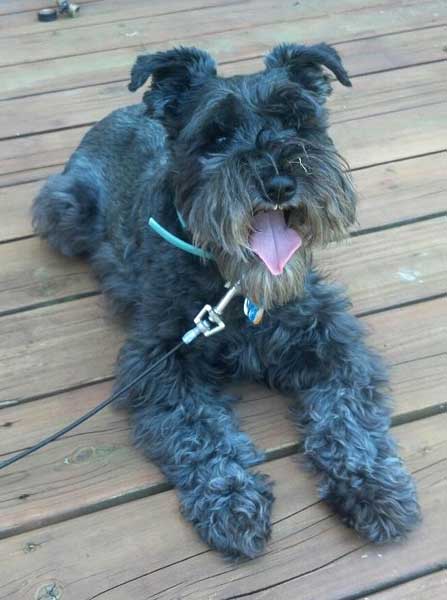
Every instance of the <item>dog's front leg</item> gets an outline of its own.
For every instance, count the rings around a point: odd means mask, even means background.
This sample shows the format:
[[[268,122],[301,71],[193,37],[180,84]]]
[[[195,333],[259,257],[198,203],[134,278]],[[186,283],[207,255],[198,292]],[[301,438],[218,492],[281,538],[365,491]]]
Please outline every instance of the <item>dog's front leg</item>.
[[[265,475],[251,472],[248,468],[260,461],[260,456],[247,436],[239,431],[234,420],[231,405],[234,399],[221,393],[217,386],[206,383],[211,379],[216,380],[215,375],[200,357],[190,360],[185,356],[172,357],[133,389],[129,401],[133,406],[133,418],[136,442],[148,457],[155,462],[173,485],[177,488],[184,516],[191,521],[205,542],[229,556],[236,557],[253,557],[260,553],[270,534],[270,515],[273,498],[270,484]],[[160,351],[129,342],[123,348],[120,355],[117,387],[122,387],[161,355]]]
[[[293,307],[283,308],[267,342],[270,365],[268,369],[270,384],[296,397],[299,402],[297,408],[298,419],[304,433],[304,445],[305,453],[320,476],[322,498],[326,499],[348,524],[369,540],[383,542],[402,538],[419,521],[419,510],[413,483],[397,454],[395,444],[389,432],[390,420],[389,400],[387,396],[387,375],[380,358],[365,345],[363,329],[359,321],[347,311],[347,302],[330,286],[319,283],[309,289],[307,297]]]

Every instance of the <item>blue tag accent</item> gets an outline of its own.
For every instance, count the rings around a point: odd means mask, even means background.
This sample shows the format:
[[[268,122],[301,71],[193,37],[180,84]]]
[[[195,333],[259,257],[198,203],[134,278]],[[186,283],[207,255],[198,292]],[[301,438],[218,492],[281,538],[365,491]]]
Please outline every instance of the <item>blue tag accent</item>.
[[[244,312],[247,317],[249,321],[256,325],[260,323],[263,317],[264,312],[263,308],[258,306],[247,297],[244,302]]]

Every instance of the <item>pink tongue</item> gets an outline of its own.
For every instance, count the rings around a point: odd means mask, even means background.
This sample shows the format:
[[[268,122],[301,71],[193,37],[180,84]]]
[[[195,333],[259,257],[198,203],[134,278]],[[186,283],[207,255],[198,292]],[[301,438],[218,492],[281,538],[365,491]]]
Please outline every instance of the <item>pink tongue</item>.
[[[253,219],[252,226],[254,230],[250,237],[249,241],[251,249],[258,255],[268,268],[273,275],[277,275],[281,274],[286,264],[302,243],[302,239],[297,232],[286,225],[283,212],[280,210],[273,210],[271,211],[263,211],[256,214]]]

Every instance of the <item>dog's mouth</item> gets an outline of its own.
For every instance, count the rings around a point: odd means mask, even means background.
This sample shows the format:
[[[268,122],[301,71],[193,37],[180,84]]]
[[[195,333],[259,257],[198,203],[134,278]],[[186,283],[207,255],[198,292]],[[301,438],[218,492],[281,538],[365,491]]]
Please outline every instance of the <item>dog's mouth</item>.
[[[276,276],[281,274],[289,261],[302,244],[302,239],[295,229],[289,227],[288,223],[290,218],[290,210],[273,209],[271,210],[261,210],[255,213],[251,221],[251,233],[249,237],[249,245],[251,249],[263,262],[271,273]]]

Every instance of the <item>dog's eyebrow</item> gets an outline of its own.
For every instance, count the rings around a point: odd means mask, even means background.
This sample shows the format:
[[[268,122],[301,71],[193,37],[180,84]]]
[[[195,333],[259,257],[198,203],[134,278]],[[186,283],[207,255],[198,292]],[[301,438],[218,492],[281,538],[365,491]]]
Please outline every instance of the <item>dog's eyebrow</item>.
[[[289,81],[287,82],[282,82],[265,90],[262,90],[257,103],[257,109],[263,113],[269,115],[289,113],[300,113],[315,114],[320,112],[321,106],[313,96],[308,91],[304,90],[298,85]]]

